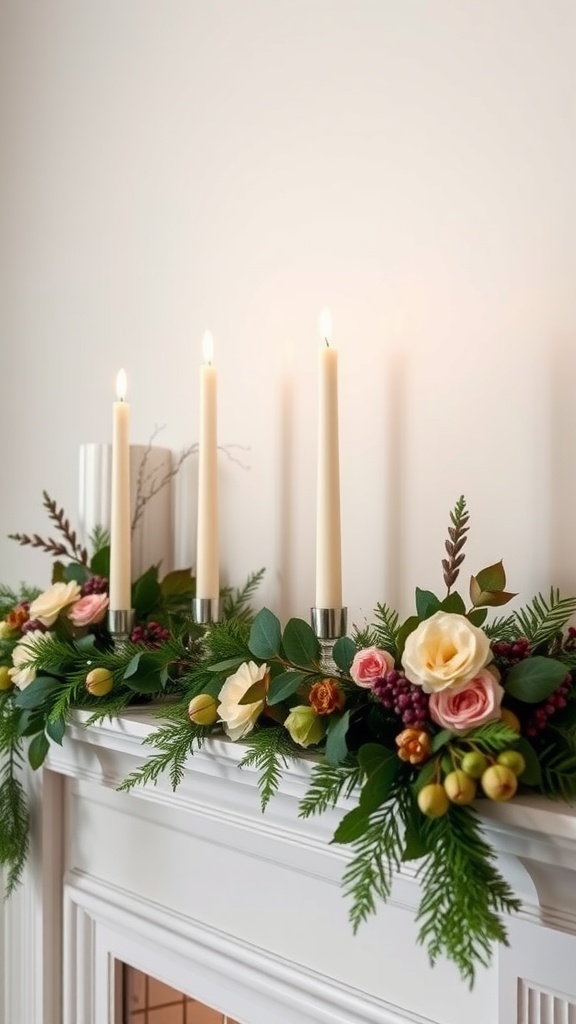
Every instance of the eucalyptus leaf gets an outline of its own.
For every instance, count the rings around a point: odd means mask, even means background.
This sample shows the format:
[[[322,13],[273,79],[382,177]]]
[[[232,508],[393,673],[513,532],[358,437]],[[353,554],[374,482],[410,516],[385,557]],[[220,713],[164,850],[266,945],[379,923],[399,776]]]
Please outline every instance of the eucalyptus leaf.
[[[394,751],[378,743],[366,743],[361,746],[358,752],[358,761],[364,773],[369,776],[375,772],[391,757],[396,755]]]
[[[34,771],[40,768],[45,759],[49,749],[49,741],[44,732],[35,736],[31,742],[28,751],[28,760]]]
[[[81,585],[87,580],[90,574],[86,567],[78,563],[72,562],[65,566],[64,568],[62,577],[64,582],[70,582],[74,581]]]
[[[50,739],[59,745],[61,745],[65,733],[66,725],[66,721],[62,716],[53,721],[47,721],[46,726],[46,732]]]
[[[428,618],[437,612],[441,608],[441,604],[437,596],[433,593],[429,591],[420,589],[417,586],[415,594],[415,600],[417,613],[420,620]]]
[[[349,726],[350,711],[345,711],[341,716],[331,716],[327,729],[325,753],[326,759],[331,765],[336,766],[342,763],[345,759],[348,753],[346,741],[346,736]]]
[[[480,589],[486,591],[491,592],[502,591],[506,584],[506,575],[504,569],[502,560],[479,571],[475,578]]]
[[[528,786],[540,786],[542,782],[542,770],[538,756],[532,744],[524,737],[519,737],[514,744],[514,748],[523,756],[526,763],[526,768],[519,778],[519,782]]]
[[[467,613],[467,617],[470,622],[474,625],[479,628],[483,625],[487,617],[488,612],[486,608],[476,608]]]
[[[279,653],[281,641],[281,629],[279,619],[267,608],[263,608],[256,616],[252,624],[248,645],[251,652],[254,656],[265,660],[276,657]]]
[[[379,766],[368,778],[363,787],[360,795],[359,806],[365,811],[370,814],[383,804],[389,798],[391,789],[400,767],[400,762],[396,754],[392,754],[387,759],[381,762]]]
[[[312,668],[319,658],[320,651],[318,639],[310,625],[303,620],[296,618],[291,618],[286,625],[282,638],[282,645],[287,658],[294,665]]]
[[[132,606],[139,616],[145,616],[157,606],[161,597],[161,588],[157,578],[157,567],[152,567],[137,580],[132,589]]]
[[[458,592],[454,592],[442,600],[440,606],[441,610],[448,613],[465,615],[466,611],[466,607],[462,598]]]
[[[332,657],[337,667],[344,673],[349,673],[355,655],[357,651],[356,644],[348,637],[340,637],[336,641],[332,650]]]
[[[106,545],[98,550],[93,556],[90,562],[90,570],[94,575],[101,576],[105,578],[109,578],[110,572],[110,546]]]
[[[273,679],[270,684],[267,697],[267,703],[270,705],[278,704],[294,694],[305,680],[309,678],[307,673],[288,670],[280,674]]]
[[[397,639],[397,661],[401,660],[407,638],[417,627],[420,623],[420,618],[416,615],[408,618],[398,630]]]
[[[37,676],[25,689],[20,691],[14,698],[14,703],[16,707],[25,709],[37,708],[49,702],[50,698],[62,688],[61,682],[53,677],[45,676]]]
[[[564,664],[552,658],[536,656],[519,662],[511,668],[503,688],[512,696],[526,703],[537,703],[544,700],[558,688],[567,674],[567,669]]]

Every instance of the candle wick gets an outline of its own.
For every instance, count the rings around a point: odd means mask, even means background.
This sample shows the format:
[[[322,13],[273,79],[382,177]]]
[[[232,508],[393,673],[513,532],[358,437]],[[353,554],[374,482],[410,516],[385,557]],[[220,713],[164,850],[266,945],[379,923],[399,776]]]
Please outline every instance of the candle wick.
[[[325,337],[325,344],[328,349],[329,346],[329,341],[328,337]]]

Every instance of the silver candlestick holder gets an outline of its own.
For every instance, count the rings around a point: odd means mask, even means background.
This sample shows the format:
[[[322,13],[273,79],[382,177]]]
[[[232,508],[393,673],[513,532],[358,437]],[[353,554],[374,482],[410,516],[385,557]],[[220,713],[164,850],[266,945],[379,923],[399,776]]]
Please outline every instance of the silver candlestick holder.
[[[338,674],[338,668],[333,658],[333,651],[334,645],[339,638],[346,635],[347,625],[347,608],[329,608],[311,607],[311,625],[320,643],[320,667],[329,674]]]
[[[115,609],[108,612],[108,626],[112,639],[114,648],[118,650],[128,639],[133,628],[135,619],[135,614],[133,609],[119,610]]]
[[[220,622],[220,602],[218,598],[214,599],[206,598],[195,598],[192,599],[192,617],[195,624],[202,625],[210,625]]]

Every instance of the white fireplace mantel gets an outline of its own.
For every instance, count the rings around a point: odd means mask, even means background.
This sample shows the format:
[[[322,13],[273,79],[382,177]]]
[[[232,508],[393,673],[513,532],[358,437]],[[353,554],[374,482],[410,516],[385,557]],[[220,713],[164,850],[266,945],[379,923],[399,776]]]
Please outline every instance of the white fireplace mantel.
[[[329,840],[346,806],[303,822],[296,812],[309,780],[311,761],[305,758],[290,762],[277,795],[262,815],[255,770],[237,768],[245,749],[224,739],[210,741],[187,762],[182,783],[174,793],[167,777],[127,794],[117,792],[117,785],[154,751],[146,742],[157,723],[149,709],[134,709],[109,723],[89,727],[80,713],[60,748],[52,746],[46,768],[30,779],[35,829],[22,888],[5,904],[0,935],[5,984],[0,1024],[115,1024],[113,961],[121,959],[250,1024],[461,1024],[576,1024],[576,982],[572,968],[576,951],[576,812],[539,798],[519,797],[504,806],[484,801],[479,805],[488,837],[500,856],[500,866],[524,901],[523,913],[508,922],[511,946],[497,950],[492,967],[480,971],[472,994],[461,982],[453,965],[443,961],[431,970],[424,951],[416,945],[414,914],[419,895],[415,866],[409,865],[397,880],[390,902],[353,937],[339,883],[349,852]]]

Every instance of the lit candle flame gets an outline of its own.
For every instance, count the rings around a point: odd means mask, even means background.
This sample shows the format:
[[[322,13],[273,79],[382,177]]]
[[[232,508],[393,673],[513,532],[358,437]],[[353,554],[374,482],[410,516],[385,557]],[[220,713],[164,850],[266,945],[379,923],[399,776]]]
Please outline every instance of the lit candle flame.
[[[214,342],[212,332],[207,330],[204,335],[202,345],[204,363],[213,364],[214,346]]]
[[[127,378],[126,373],[124,369],[120,369],[117,376],[116,381],[116,391],[117,397],[119,401],[125,401],[126,397],[127,389]]]
[[[328,345],[330,341],[332,332],[332,320],[330,308],[326,307],[322,309],[322,310],[319,316],[319,331],[321,337]]]

